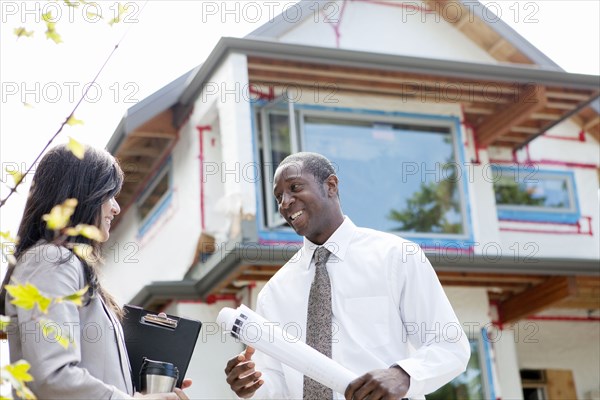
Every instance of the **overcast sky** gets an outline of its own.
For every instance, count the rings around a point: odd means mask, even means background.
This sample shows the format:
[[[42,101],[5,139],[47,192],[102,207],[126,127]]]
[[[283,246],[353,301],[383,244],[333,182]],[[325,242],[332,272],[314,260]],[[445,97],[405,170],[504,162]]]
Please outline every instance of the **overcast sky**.
[[[99,8],[91,7],[66,8],[52,2],[0,0],[1,9],[0,40],[0,78],[2,82],[2,97],[0,105],[0,157],[2,164],[2,182],[7,180],[6,167],[23,169],[31,163],[46,141],[55,131],[117,43],[124,39],[75,116],[85,124],[66,128],[57,141],[64,142],[70,135],[80,141],[104,147],[126,110],[137,102],[202,62],[222,36],[242,37],[291,5],[295,1],[210,1],[178,1],[120,2],[126,7],[122,22],[111,26],[107,23],[115,14],[118,4],[113,1],[99,1]],[[515,29],[569,72],[599,74],[600,1],[511,1],[485,2]],[[23,185],[19,194],[0,210],[0,229],[15,231],[22,211],[27,185]],[[45,26],[38,16],[51,10],[57,29],[64,42],[57,45],[45,38]],[[34,31],[33,37],[17,39],[12,30],[21,26]],[[7,188],[3,185],[1,196],[5,196]],[[103,19],[92,16],[100,11]]]

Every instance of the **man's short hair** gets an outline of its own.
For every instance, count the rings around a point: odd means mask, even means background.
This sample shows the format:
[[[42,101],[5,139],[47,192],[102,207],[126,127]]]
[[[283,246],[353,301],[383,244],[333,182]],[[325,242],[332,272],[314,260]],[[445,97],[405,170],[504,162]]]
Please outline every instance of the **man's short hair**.
[[[278,169],[288,164],[301,164],[302,169],[312,174],[316,179],[317,183],[323,184],[328,177],[336,174],[332,163],[325,157],[320,154],[312,152],[298,152],[288,156],[279,164]]]

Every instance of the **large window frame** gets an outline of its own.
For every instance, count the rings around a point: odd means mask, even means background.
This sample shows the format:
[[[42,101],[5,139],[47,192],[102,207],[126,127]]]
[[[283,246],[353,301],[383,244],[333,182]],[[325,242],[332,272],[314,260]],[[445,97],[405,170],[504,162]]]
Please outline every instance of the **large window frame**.
[[[476,400],[493,398],[494,391],[492,382],[493,378],[490,354],[490,348],[489,338],[482,336],[486,334],[484,330],[478,334],[469,337],[469,345],[474,344],[474,346],[477,350],[477,362],[479,367],[480,375],[481,390],[483,397],[477,397]],[[442,395],[444,392],[444,388],[449,387],[454,385],[454,382],[461,380],[462,374],[452,381],[443,386],[435,392],[426,395],[427,399],[437,400],[438,399],[442,399],[447,400],[447,397]],[[468,370],[463,373],[463,374],[467,374]],[[473,357],[473,352],[471,352],[471,357]],[[468,400],[472,399],[464,399]]]
[[[296,122],[298,117],[293,102],[288,102],[286,94],[262,107],[260,111],[261,137],[263,145],[263,159],[266,164],[273,167],[262,169],[270,174],[274,173],[276,166],[271,154],[272,144],[270,132],[271,132],[271,124],[270,115],[288,115],[290,129],[289,136],[291,152],[294,153],[299,151],[298,127]],[[279,214],[277,205],[273,196],[266,195],[264,199],[266,208],[267,227],[272,228],[283,226],[286,222],[283,217]],[[264,183],[263,188],[265,194],[271,194],[273,190],[273,176],[265,176],[263,180]]]
[[[541,170],[536,166],[518,165],[514,166],[492,165],[494,190],[497,195],[497,183],[502,179],[513,179],[517,184],[536,183],[543,180],[553,181],[562,181],[567,191],[569,207],[554,207],[518,204],[496,204],[498,219],[503,220],[547,223],[568,224],[573,224],[578,222],[581,216],[579,207],[575,179],[574,171],[550,170]]]
[[[140,195],[136,201],[136,208],[139,224],[138,235],[142,236],[147,232],[170,203],[172,198],[173,188],[173,166],[171,156],[164,163]],[[154,192],[163,179],[167,179],[167,187],[166,189],[145,215],[141,215],[141,210],[145,203]]]
[[[291,137],[290,142],[292,152],[307,150],[305,131],[306,118],[314,117],[369,122],[375,124],[379,123],[400,124],[412,124],[423,127],[445,127],[450,135],[454,159],[460,168],[465,165],[463,142],[459,119],[452,116],[418,114],[332,107],[304,104],[295,104],[281,99],[266,105],[257,103],[253,111],[254,125],[260,137],[261,144],[258,148],[259,156],[263,163],[274,173],[275,167],[271,154],[271,133],[269,121],[269,114],[294,115],[290,122],[293,126],[289,129]],[[457,180],[457,189],[462,228],[462,233],[443,233],[396,231],[389,231],[425,246],[442,246],[448,243],[457,244],[472,243],[473,237],[469,201],[468,186],[464,177]],[[277,206],[272,196],[273,184],[272,177],[265,173],[262,180],[263,184],[261,192],[264,206],[258,208],[267,215],[263,217],[259,215],[259,236],[267,241],[288,242],[298,242],[299,238],[279,215]]]

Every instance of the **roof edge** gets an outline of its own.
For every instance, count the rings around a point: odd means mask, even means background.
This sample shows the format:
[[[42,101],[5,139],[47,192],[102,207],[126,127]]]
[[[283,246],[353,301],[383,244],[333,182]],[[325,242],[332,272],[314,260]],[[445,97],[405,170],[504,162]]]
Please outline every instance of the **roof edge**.
[[[300,1],[292,5],[284,10],[278,15],[273,18],[245,36],[247,38],[277,38],[290,31],[295,27],[303,23],[308,18],[316,13],[321,11],[331,0],[300,0]],[[292,7],[296,9],[293,15],[288,15],[288,10]]]
[[[202,266],[202,273],[198,274],[190,273],[181,281],[165,281],[153,282],[145,286],[132,298],[131,303],[142,307],[146,307],[156,300],[171,299],[192,299],[205,298],[227,276],[233,273],[243,265],[282,265],[290,259],[297,250],[282,246],[266,246],[253,243],[237,243],[223,254],[213,254],[213,260]],[[538,258],[537,259],[517,260],[512,257],[501,257],[491,260],[488,256],[469,254],[445,254],[425,251],[427,256],[436,271],[443,271],[512,274],[526,274],[558,276],[568,276],[579,275],[600,277],[600,272],[597,259],[586,259]],[[199,269],[199,263],[193,269]]]
[[[562,71],[565,71],[561,67],[514,29],[506,23],[491,10],[482,3],[478,1],[476,2],[482,7],[473,7],[474,0],[458,0],[462,5],[470,11],[488,26],[523,53],[539,66],[550,68]],[[484,16],[484,10],[496,16],[498,20],[490,21],[488,16]]]

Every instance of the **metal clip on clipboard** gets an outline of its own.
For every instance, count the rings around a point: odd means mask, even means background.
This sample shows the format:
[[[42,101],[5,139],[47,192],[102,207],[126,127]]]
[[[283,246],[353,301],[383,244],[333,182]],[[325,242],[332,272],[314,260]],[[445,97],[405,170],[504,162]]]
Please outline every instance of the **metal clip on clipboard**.
[[[180,374],[176,387],[181,388],[188,367],[202,326],[202,322],[163,313],[156,313],[131,305],[124,305],[125,316],[122,323],[129,360],[132,370],[132,377],[137,389],[141,388],[140,373],[144,357],[154,360],[173,363],[178,369]]]
[[[164,313],[160,313],[157,315],[151,314],[147,314],[142,317],[142,321],[146,323],[157,325],[173,329],[176,329],[178,324],[177,320],[169,318]]]

